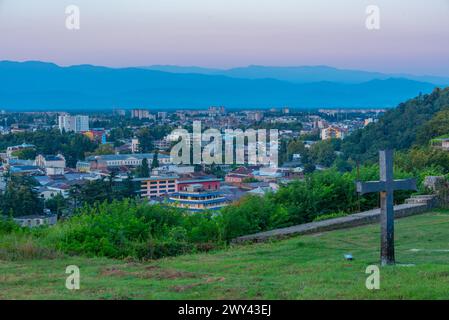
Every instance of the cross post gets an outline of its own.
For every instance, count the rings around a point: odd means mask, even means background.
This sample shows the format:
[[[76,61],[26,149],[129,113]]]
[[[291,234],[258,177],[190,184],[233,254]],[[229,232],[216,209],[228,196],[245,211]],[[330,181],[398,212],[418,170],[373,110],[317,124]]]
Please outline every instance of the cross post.
[[[356,184],[357,192],[361,194],[376,192],[380,192],[380,201],[381,211],[380,215],[381,233],[381,265],[390,265],[395,264],[394,235],[394,190],[416,190],[416,183],[415,179],[394,180],[393,173],[393,150],[383,150],[379,152],[380,177],[380,181],[373,181],[365,182],[357,181]]]

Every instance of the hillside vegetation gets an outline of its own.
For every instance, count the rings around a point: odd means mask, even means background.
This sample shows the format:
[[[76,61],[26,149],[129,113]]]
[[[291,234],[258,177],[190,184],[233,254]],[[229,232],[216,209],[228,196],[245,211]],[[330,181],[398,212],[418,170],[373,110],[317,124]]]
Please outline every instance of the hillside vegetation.
[[[366,127],[352,134],[343,141],[341,146],[341,150],[347,158],[364,161],[377,159],[378,150],[388,148],[393,148],[397,150],[405,150],[415,146],[425,146],[431,139],[444,134],[449,133],[449,88],[443,89],[436,88],[431,94],[420,95],[401,104],[396,108],[388,111],[377,123],[371,124]]]
[[[380,290],[366,290],[365,281],[368,276],[365,272],[368,265],[379,264],[379,225],[374,225],[307,236],[298,237],[271,243],[233,247],[226,250],[162,259],[145,263],[129,260],[113,260],[105,258],[90,258],[61,256],[50,259],[39,258],[28,260],[0,261],[0,299],[449,299],[449,258],[448,245],[449,211],[442,211],[396,220],[396,244],[397,266],[381,268]],[[66,275],[65,270],[68,265],[78,265],[81,273],[81,290],[71,292],[65,288]],[[346,261],[342,256],[347,253],[353,254],[354,261]]]
[[[20,228],[12,221],[0,218],[0,235],[5,234],[4,240],[0,244],[0,258],[13,258],[25,255],[30,248],[37,251],[115,258],[154,259],[226,247],[232,239],[240,236],[313,221],[322,217],[330,217],[343,213],[352,213],[359,210],[371,209],[378,206],[378,196],[374,194],[358,197],[355,190],[356,171],[341,174],[333,168],[322,172],[318,171],[308,175],[304,181],[296,181],[282,188],[276,193],[270,193],[263,197],[247,196],[217,212],[188,213],[178,209],[160,205],[150,205],[145,201],[129,199],[87,203],[68,219],[59,221],[55,226],[34,229]],[[364,180],[373,180],[378,178],[378,166],[360,167],[360,178]],[[410,192],[397,192],[395,201],[400,202],[410,195]],[[397,169],[394,175],[398,178],[405,178],[409,174]],[[16,197],[2,196],[0,200],[15,201]],[[13,195],[14,191],[6,193]]]

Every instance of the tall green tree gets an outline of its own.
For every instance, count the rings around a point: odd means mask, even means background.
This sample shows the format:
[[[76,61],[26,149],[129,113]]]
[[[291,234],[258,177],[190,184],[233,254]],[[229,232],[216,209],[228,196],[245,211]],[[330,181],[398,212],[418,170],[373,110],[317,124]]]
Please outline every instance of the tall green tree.
[[[148,161],[145,157],[142,161],[141,165],[137,168],[137,173],[140,178],[146,178],[150,176],[150,169]]]
[[[154,151],[153,159],[151,165],[151,169],[158,168],[160,166],[158,158],[158,151],[156,151],[155,153]]]
[[[67,208],[67,201],[59,192],[58,194],[51,198],[45,201],[45,208],[51,210],[52,213],[55,213],[59,215],[63,212],[63,210]]]
[[[43,214],[43,200],[39,198],[38,193],[34,189],[34,184],[30,179],[22,177],[11,176],[10,180],[7,183],[6,191],[0,196],[0,206],[2,211],[10,213],[15,217],[20,216],[39,214]]]

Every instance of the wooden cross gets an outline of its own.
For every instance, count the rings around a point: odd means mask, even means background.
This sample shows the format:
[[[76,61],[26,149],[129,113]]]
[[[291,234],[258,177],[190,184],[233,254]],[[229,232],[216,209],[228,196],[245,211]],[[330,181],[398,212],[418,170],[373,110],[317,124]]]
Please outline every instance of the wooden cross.
[[[379,152],[380,168],[380,181],[361,182],[357,181],[356,185],[357,191],[361,194],[376,192],[380,192],[381,206],[380,223],[381,221],[381,265],[391,265],[395,263],[394,238],[394,204],[393,195],[395,190],[416,190],[416,183],[415,179],[394,180],[393,175],[393,150],[385,150]]]

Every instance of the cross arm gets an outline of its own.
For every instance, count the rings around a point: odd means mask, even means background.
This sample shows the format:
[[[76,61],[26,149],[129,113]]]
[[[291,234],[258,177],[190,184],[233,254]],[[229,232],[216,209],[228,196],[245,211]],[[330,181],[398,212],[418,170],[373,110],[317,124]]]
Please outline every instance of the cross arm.
[[[367,181],[369,182],[356,181],[356,189],[358,193],[363,194],[377,192],[384,191],[385,189],[385,182],[381,181]]]
[[[416,191],[417,190],[416,181],[415,179],[402,179],[400,180],[394,180],[393,185],[393,190],[412,190]]]

